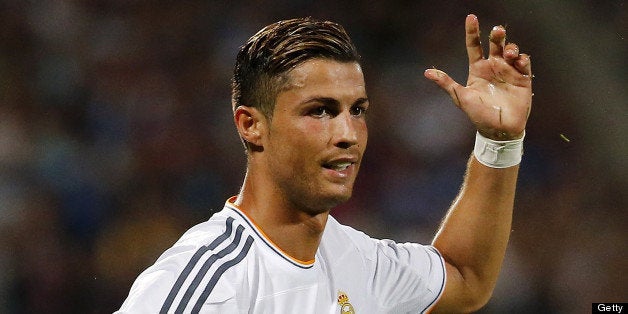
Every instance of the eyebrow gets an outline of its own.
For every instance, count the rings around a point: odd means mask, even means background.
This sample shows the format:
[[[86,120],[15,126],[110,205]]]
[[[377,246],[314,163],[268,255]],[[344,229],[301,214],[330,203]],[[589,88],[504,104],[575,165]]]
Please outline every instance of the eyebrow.
[[[302,104],[306,104],[314,102],[319,102],[327,106],[334,107],[338,107],[340,102],[336,99],[331,97],[315,96],[310,98],[309,98],[301,103]],[[355,100],[351,105],[351,107],[358,105],[360,105],[368,102],[369,101],[367,97],[360,97]]]

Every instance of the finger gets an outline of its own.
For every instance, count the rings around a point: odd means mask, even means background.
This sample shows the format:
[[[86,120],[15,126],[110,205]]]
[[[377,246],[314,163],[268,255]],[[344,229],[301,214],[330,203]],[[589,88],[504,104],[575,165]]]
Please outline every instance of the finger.
[[[470,64],[482,59],[483,59],[483,53],[481,45],[480,37],[479,24],[478,20],[476,16],[471,14],[466,17],[465,23],[466,39],[466,46],[469,60]]]
[[[462,103],[456,90],[462,87],[462,86],[456,82],[448,75],[444,72],[436,69],[427,69],[424,73],[425,77],[431,80],[448,93],[452,99],[456,106],[461,107]]]
[[[510,44],[505,45],[504,50],[503,57],[508,64],[512,65],[519,57],[519,49],[517,45],[513,43],[508,43]]]
[[[492,57],[502,57],[504,48],[506,33],[504,26],[495,26],[491,31],[489,38],[490,43],[489,54]]]
[[[527,54],[523,54],[522,52],[513,64],[516,69],[522,74],[527,76],[532,77],[531,64],[531,60],[529,55]]]

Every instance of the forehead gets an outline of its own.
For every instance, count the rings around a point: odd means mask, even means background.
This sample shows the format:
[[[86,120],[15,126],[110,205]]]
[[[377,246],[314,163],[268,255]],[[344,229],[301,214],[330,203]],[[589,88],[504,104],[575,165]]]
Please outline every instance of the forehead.
[[[363,73],[360,65],[356,62],[342,62],[324,59],[312,59],[302,63],[287,73],[287,83],[284,90],[304,91],[310,89],[317,89],[322,91],[328,89],[349,89],[346,91],[365,93],[365,85]]]

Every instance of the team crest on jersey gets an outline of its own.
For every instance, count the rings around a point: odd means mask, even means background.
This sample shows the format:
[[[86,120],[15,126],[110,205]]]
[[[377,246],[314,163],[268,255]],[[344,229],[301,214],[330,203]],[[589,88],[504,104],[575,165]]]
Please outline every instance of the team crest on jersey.
[[[349,300],[349,299],[346,293],[342,291],[338,291],[338,296],[337,301],[340,306],[340,314],[355,314],[355,311]]]

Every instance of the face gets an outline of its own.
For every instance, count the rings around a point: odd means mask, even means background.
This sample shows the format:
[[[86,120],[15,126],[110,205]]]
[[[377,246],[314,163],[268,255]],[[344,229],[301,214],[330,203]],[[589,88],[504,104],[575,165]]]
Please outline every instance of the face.
[[[265,164],[269,174],[279,193],[293,205],[313,213],[326,211],[350,198],[354,183],[367,142],[367,127],[365,118],[368,102],[362,70],[357,63],[343,63],[329,60],[313,59],[302,64],[290,71],[288,87],[278,94],[274,111],[264,143]]]

